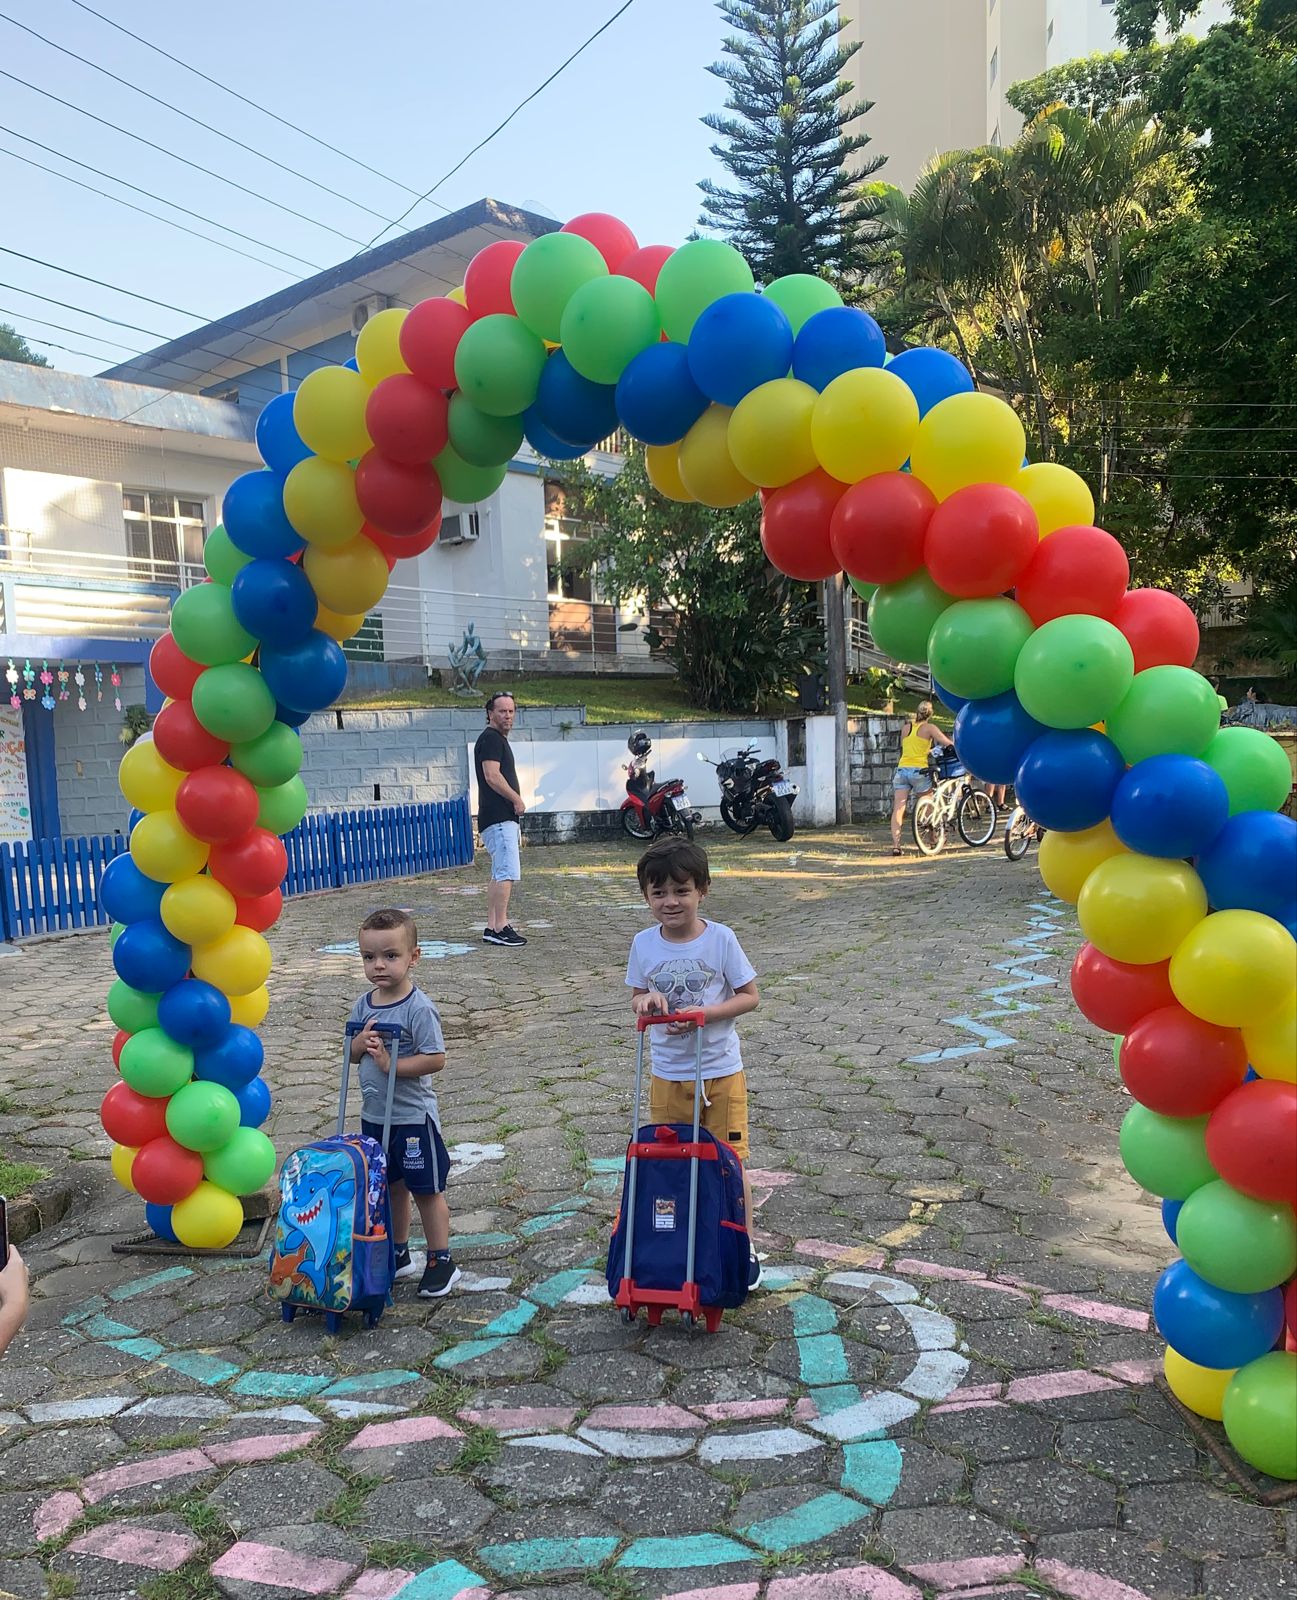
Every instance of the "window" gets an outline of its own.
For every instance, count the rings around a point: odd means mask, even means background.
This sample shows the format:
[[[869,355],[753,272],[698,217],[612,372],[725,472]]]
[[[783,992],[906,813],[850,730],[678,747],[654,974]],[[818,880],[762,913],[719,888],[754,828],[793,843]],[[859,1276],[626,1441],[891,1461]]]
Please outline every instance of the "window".
[[[988,16],[994,13],[996,4],[996,0],[989,0],[988,7]]]
[[[1047,45],[1051,43],[1054,35],[1055,25],[1054,20],[1051,19],[1047,25],[1046,36],[1046,41]]]
[[[990,142],[991,146],[995,148],[999,148],[1001,144],[1001,136],[1000,127],[998,121],[991,135]]]
[[[576,557],[578,553],[575,547],[584,542],[586,535],[580,525],[568,519],[550,519],[546,520],[545,531],[548,599],[592,602],[592,583],[590,574],[581,572]]]
[[[989,86],[994,86],[997,80],[998,74],[998,46],[993,52],[989,64]]]
[[[186,584],[201,580],[206,526],[205,506],[202,500],[158,490],[126,489],[123,494],[123,509],[128,557],[132,564],[132,575],[153,582]]]

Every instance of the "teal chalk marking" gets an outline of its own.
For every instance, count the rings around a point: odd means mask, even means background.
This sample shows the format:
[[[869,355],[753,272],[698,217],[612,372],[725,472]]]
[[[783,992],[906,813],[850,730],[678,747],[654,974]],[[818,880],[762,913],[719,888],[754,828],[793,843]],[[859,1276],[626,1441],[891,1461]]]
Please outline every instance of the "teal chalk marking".
[[[240,1394],[264,1398],[282,1398],[291,1399],[306,1398],[320,1393],[330,1385],[328,1376],[315,1376],[296,1373],[282,1373],[263,1370],[253,1370],[243,1374],[233,1386],[233,1391]]]
[[[588,1164],[594,1173],[601,1174],[621,1173],[625,1164],[623,1157],[597,1157],[590,1159]]]
[[[138,1337],[138,1330],[99,1314],[95,1314],[82,1325],[82,1332],[93,1338],[107,1340],[128,1339]]]
[[[216,1357],[196,1352],[178,1352],[162,1356],[160,1365],[208,1386],[219,1385],[236,1376],[240,1370],[238,1366]]]
[[[106,1341],[111,1347],[138,1359],[153,1361],[163,1354],[164,1347],[155,1340],[141,1336]]]
[[[578,1208],[569,1207],[560,1211],[552,1210],[535,1217],[528,1219],[521,1224],[519,1231],[524,1237],[530,1237],[560,1225],[578,1213]]]
[[[384,1369],[374,1372],[341,1379],[331,1384],[324,1391],[325,1397],[337,1397],[392,1388],[419,1381],[420,1374],[411,1370],[399,1369]]]
[[[739,1530],[741,1535],[768,1550],[778,1553],[794,1547],[815,1543],[868,1516],[869,1512],[864,1506],[836,1492],[828,1492],[785,1514],[761,1521]]]
[[[510,1244],[515,1242],[513,1235],[500,1232],[478,1233],[480,1234],[453,1235],[450,1240],[450,1248],[464,1250]]]
[[[411,1577],[396,1593],[393,1600],[452,1600],[466,1589],[485,1587],[485,1580],[455,1560],[446,1560]]]
[[[108,1292],[108,1298],[115,1302],[150,1293],[168,1284],[180,1282],[193,1276],[193,1270],[187,1267],[177,1266],[150,1275],[134,1282],[120,1286]]]
[[[587,1276],[587,1270],[572,1269],[557,1273],[529,1290],[526,1296],[528,1300],[551,1309],[555,1307],[571,1292],[585,1283]]]
[[[519,1305],[504,1312],[489,1323],[481,1331],[479,1340],[494,1340],[510,1337],[517,1334],[531,1322],[537,1313],[537,1307],[526,1300],[522,1300]]]
[[[797,1339],[802,1382],[812,1386],[819,1386],[849,1383],[851,1375],[841,1339],[835,1334],[824,1333]]]
[[[614,1553],[620,1541],[611,1537],[577,1537],[568,1539],[537,1539],[483,1547],[477,1553],[480,1559],[504,1575],[521,1577],[566,1570],[586,1570],[600,1565]]]
[[[106,1298],[100,1295],[96,1295],[76,1308],[62,1319],[62,1326],[75,1326],[85,1321],[104,1309],[107,1304]]]
[[[752,1550],[720,1535],[705,1533],[674,1538],[644,1538],[635,1541],[616,1565],[621,1568],[659,1570],[718,1566],[752,1560]]]
[[[433,1363],[435,1367],[443,1370],[457,1366],[499,1348],[507,1342],[507,1336],[494,1338],[480,1338],[469,1340],[455,1346],[436,1357]]]
[[[819,1297],[804,1293],[792,1302],[793,1329],[795,1337],[800,1339],[807,1336],[837,1333],[837,1310],[833,1305]]]
[[[810,1398],[815,1402],[819,1417],[826,1417],[860,1403],[861,1396],[858,1388],[851,1383],[811,1389]]]
[[[841,1484],[844,1489],[873,1505],[884,1506],[898,1490],[902,1469],[902,1456],[899,1446],[891,1438],[849,1444],[844,1445],[844,1468]]]

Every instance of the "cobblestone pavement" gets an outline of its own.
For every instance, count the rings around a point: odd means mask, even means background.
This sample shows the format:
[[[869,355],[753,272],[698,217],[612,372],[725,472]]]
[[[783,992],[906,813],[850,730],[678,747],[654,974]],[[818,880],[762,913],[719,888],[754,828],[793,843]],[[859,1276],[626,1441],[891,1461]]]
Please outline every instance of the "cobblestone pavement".
[[[621,973],[630,936],[644,921],[626,845],[529,850],[518,910],[527,950],[484,949],[482,869],[291,903],[275,938],[274,1004],[266,1032],[280,1153],[328,1128],[340,1025],[363,980],[345,945],[366,909],[395,901],[416,911],[429,953],[420,976],[442,1007],[451,1053],[442,1088],[462,1289],[432,1305],[404,1285],[378,1329],[329,1336],[310,1318],[286,1326],[264,1292],[265,1262],[111,1255],[111,1241],[140,1227],[140,1204],[109,1185],[95,1108],[110,1079],[106,938],[53,940],[0,954],[0,1135],[9,1154],[71,1167],[87,1198],[66,1222],[29,1242],[37,1296],[32,1322],[0,1366],[0,1593],[245,1600],[302,1595],[451,1600],[546,1586],[553,1600],[691,1595],[691,1600],[949,1600],[1044,1594],[1083,1600],[1273,1600],[1296,1594],[1297,1514],[1240,1493],[1153,1383],[1158,1347],[1145,1315],[1155,1274],[1171,1255],[1155,1209],[1121,1173],[1114,1134],[1124,1106],[1108,1046],[1071,1007],[1065,973],[1078,940],[1072,911],[1043,895],[1033,867],[987,852],[893,861],[877,833],[853,830],[771,842],[715,840],[712,911],[735,927],[761,973],[762,1009],[741,1025],[753,1093],[754,1188],[768,1283],[712,1337],[621,1324],[607,1305],[600,1270],[626,1134],[633,1039]]]

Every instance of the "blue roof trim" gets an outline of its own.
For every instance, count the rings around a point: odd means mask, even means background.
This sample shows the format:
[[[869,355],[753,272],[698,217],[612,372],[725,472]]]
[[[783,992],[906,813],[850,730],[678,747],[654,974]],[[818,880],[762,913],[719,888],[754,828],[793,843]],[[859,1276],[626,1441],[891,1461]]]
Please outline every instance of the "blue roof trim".
[[[60,414],[245,443],[254,442],[255,416],[227,401],[170,389],[73,373],[11,361],[0,361],[0,405],[22,406],[56,416]]]

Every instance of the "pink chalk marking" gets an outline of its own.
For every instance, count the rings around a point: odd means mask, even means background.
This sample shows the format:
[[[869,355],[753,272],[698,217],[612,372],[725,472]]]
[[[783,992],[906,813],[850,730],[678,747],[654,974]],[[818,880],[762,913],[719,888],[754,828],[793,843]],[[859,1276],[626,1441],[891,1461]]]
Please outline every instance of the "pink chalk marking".
[[[919,1590],[874,1566],[862,1566],[823,1573],[776,1580],[770,1583],[767,1593],[768,1600],[922,1600]]]
[[[310,1444],[318,1434],[318,1428],[294,1433],[259,1435],[205,1446],[202,1451],[214,1465],[242,1465],[269,1460],[301,1449]]]
[[[1092,1372],[1076,1370],[1044,1374],[1013,1380],[1008,1387],[1005,1399],[1017,1403],[1047,1402],[1073,1396],[1099,1392],[1121,1387],[1116,1381]]]
[[[174,1571],[195,1555],[201,1547],[200,1541],[190,1535],[147,1528],[104,1525],[93,1529],[72,1542],[68,1547],[71,1553],[91,1555],[122,1564],[146,1567],[159,1571]]]
[[[1126,1360],[1111,1363],[1101,1368],[1101,1371],[1130,1385],[1144,1385],[1154,1381],[1163,1369],[1161,1359],[1154,1358],[1135,1362]]]
[[[414,1574],[400,1568],[383,1571],[375,1569],[364,1570],[354,1584],[345,1590],[340,1600],[392,1600]]]
[[[94,1504],[118,1491],[189,1475],[204,1474],[213,1470],[213,1462],[199,1449],[173,1451],[141,1461],[128,1463],[93,1474],[84,1481],[81,1491],[87,1504]]]
[[[80,1518],[85,1508],[81,1499],[75,1492],[61,1491],[51,1495],[38,1506],[33,1515],[33,1529],[38,1542],[43,1543],[60,1536]]]
[[[1149,1600],[1145,1594],[1119,1581],[1091,1572],[1075,1569],[1053,1560],[1037,1561],[1035,1569],[1070,1600]]]
[[[934,1585],[948,1585],[958,1590],[981,1584],[988,1584],[1002,1578],[1009,1578],[1025,1567],[1025,1558],[1019,1554],[1005,1554],[907,1566],[907,1570],[922,1581]]]
[[[346,1447],[346,1452],[389,1446],[397,1446],[430,1439],[462,1439],[464,1434],[460,1430],[434,1416],[417,1416],[384,1423],[372,1423],[363,1428]]]
[[[978,1409],[1005,1408],[1005,1404],[1002,1400],[988,1399],[979,1400],[951,1401],[946,1401],[935,1405],[931,1408],[933,1413],[950,1413]]]
[[[814,1400],[809,1395],[798,1400],[793,1412],[793,1420],[799,1422],[809,1422],[817,1419],[819,1415],[818,1408]]]
[[[947,1397],[947,1402],[958,1402],[995,1400],[1002,1397],[1004,1385],[1000,1383],[964,1386],[956,1389]]]
[[[981,1586],[971,1589],[951,1590],[937,1596],[937,1600],[980,1600],[985,1597],[1023,1596],[1029,1596],[1031,1592],[1016,1584],[1003,1585]]]
[[[460,1419],[470,1424],[489,1428],[503,1435],[565,1431],[576,1418],[576,1408],[560,1407],[534,1407],[530,1408],[471,1408],[457,1412]]]
[[[736,1584],[701,1588],[674,1593],[665,1600],[756,1600],[759,1588],[758,1583],[740,1583]],[[513,1597],[500,1596],[497,1600],[524,1600],[524,1596],[530,1596],[536,1593],[532,1590]]]
[[[357,1564],[321,1557],[312,1557],[249,1541],[239,1541],[223,1554],[211,1567],[212,1576],[301,1591],[309,1595],[325,1595],[337,1589],[358,1571]]]
[[[976,1281],[976,1287],[1024,1300],[1030,1300],[1031,1296],[1019,1287],[987,1278]]]
[[[670,1404],[638,1406],[612,1405],[597,1406],[586,1418],[583,1426],[588,1429],[675,1431],[699,1431],[703,1425],[701,1419],[691,1412]]]
[[[1006,1273],[997,1272],[996,1277],[999,1282],[1024,1290],[1041,1293],[1048,1292],[1046,1286]]]
[[[942,1279],[952,1281],[986,1281],[983,1274],[976,1271],[921,1261],[910,1258],[904,1258],[894,1262],[893,1269],[897,1274]]]
[[[748,1176],[752,1188],[773,1191],[791,1185],[797,1181],[797,1174],[761,1169],[749,1169]]]
[[[1064,1294],[1046,1295],[1043,1304],[1047,1307],[1068,1312],[1081,1318],[1137,1331],[1147,1331],[1150,1319],[1147,1312]]]
[[[792,1248],[796,1253],[833,1261],[849,1260],[854,1264],[872,1270],[883,1265],[886,1258],[882,1252],[872,1251],[865,1246],[850,1246],[817,1239],[805,1239],[796,1242]]]
[[[786,1399],[770,1398],[708,1404],[692,1408],[701,1416],[713,1422],[752,1420],[780,1415],[790,1403]]]

